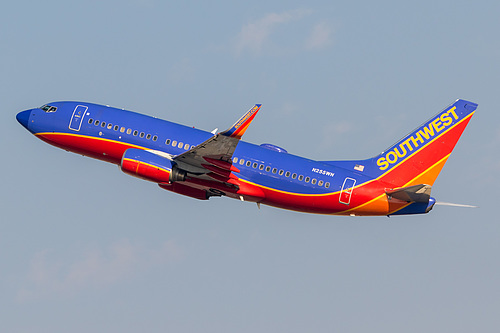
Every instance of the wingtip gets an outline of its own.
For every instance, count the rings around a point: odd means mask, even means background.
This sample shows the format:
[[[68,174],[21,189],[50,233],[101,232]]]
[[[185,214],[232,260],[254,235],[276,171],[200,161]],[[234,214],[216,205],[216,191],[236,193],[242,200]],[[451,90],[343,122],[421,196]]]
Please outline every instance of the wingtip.
[[[255,104],[252,108],[245,113],[231,128],[221,133],[222,135],[236,138],[240,139],[243,135],[250,124],[253,120],[260,108],[262,104]]]

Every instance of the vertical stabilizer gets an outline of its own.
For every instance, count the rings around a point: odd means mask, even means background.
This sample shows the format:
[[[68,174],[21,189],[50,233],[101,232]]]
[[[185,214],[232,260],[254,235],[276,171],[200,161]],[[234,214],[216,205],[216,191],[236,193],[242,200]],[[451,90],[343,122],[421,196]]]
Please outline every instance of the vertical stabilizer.
[[[436,115],[379,155],[372,159],[372,170],[379,179],[388,183],[398,186],[409,186],[421,184],[432,185],[446,162],[477,107],[475,103],[460,99]]]

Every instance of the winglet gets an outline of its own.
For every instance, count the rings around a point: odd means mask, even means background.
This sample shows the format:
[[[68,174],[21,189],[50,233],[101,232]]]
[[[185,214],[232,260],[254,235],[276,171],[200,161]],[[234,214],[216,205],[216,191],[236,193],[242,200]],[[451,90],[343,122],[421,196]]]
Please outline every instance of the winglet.
[[[256,104],[246,113],[229,129],[219,134],[226,136],[235,138],[242,139],[241,138],[252,121],[259,110],[262,104]]]

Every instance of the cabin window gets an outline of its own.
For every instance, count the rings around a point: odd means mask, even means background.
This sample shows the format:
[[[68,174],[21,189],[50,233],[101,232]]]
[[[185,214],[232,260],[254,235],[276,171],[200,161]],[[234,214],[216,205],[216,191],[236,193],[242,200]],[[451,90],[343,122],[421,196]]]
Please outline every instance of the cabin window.
[[[88,122],[90,124],[94,123],[93,122],[93,120],[91,117]]]
[[[99,120],[95,120],[94,125],[98,126],[99,124]]]
[[[305,180],[306,184],[307,183],[310,181],[310,177],[306,177]]]
[[[194,144],[193,146],[192,144],[190,148],[192,149],[195,148]]]
[[[190,146],[190,145],[186,143],[184,146],[185,151],[186,150],[189,150]]]
[[[252,166],[255,170],[256,167],[257,169],[258,163],[254,162]]]
[[[171,139],[167,139],[165,143],[166,145],[170,145],[171,141]]]
[[[144,132],[141,132],[139,136],[141,137],[139,138],[144,138],[145,134]]]
[[[296,179],[297,175],[298,174],[294,173],[292,175],[292,179]]]
[[[248,167],[251,165],[251,161],[247,161],[246,164],[247,168]]]
[[[314,185],[316,184],[317,180],[316,179],[312,179],[311,183]]]
[[[266,168],[266,172],[270,172],[271,168],[272,167],[268,166]]]
[[[121,127],[120,130],[121,133],[124,133],[125,131],[125,127]]]
[[[239,164],[242,165],[243,165],[245,160],[244,159],[240,159]]]
[[[112,125],[113,124],[109,123],[108,122],[107,129],[112,129]]]
[[[146,137],[147,140],[151,139],[151,134],[147,134]]]
[[[176,147],[177,145],[177,141],[173,140],[175,141],[172,141],[172,146]],[[141,133],[142,136],[140,137],[143,137],[143,133]]]
[[[103,128],[106,126],[106,122],[103,121],[101,124],[101,128],[102,126]]]
[[[120,126],[116,125],[114,127],[114,131],[118,131],[119,127]]]
[[[277,168],[273,168],[272,173],[275,174],[277,173]]]
[[[285,174],[285,177],[289,177],[290,176],[290,172],[288,170]]]
[[[238,158],[236,157],[233,158],[233,162],[235,165],[238,161]]]
[[[304,175],[299,175],[298,180],[301,181],[302,181],[304,177],[302,176]]]
[[[259,167],[259,170],[263,170],[264,169],[264,165],[262,163]]]
[[[326,182],[325,185],[326,188],[329,188],[330,187],[330,183],[328,182]]]
[[[158,137],[159,136],[154,135],[156,136],[153,136],[153,141],[157,141]]]
[[[135,131],[134,129],[133,136],[137,136],[138,135],[138,131],[136,129]]]
[[[128,128],[126,132],[127,134],[131,134],[132,133],[132,129],[130,128]]]
[[[281,169],[279,172],[280,177],[282,174],[283,176],[284,170]]]
[[[325,183],[321,180],[318,181],[318,186],[323,186],[323,183]]]

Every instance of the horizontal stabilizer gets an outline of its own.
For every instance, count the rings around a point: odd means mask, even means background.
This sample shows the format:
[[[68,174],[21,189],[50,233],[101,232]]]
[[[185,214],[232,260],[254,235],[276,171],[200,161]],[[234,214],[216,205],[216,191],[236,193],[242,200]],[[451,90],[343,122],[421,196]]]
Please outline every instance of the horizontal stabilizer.
[[[388,197],[408,202],[425,203],[429,203],[430,195],[432,187],[429,185],[423,184],[419,184],[421,185],[417,185],[388,190],[386,192]]]

